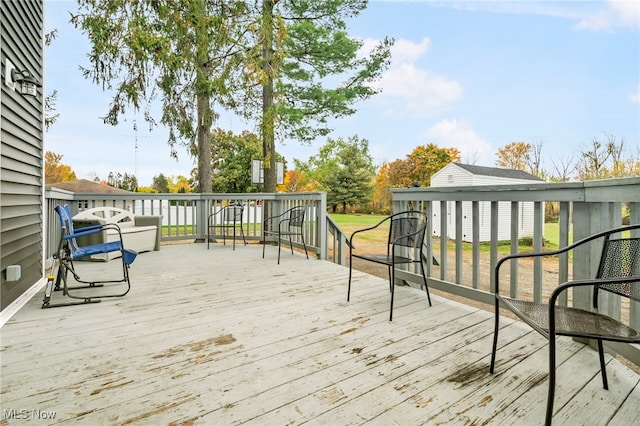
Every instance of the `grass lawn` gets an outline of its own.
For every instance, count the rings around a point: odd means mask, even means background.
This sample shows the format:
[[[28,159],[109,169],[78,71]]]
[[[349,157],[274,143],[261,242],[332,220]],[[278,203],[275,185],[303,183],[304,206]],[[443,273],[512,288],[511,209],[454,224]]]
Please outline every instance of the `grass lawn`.
[[[354,231],[373,226],[388,216],[384,215],[366,214],[330,214],[330,216],[338,225],[347,236],[351,236]],[[559,234],[559,228],[557,223],[546,223],[544,227],[545,250],[552,250],[558,248]],[[387,227],[383,227],[373,232],[365,233],[362,238],[369,243],[378,243],[382,244],[386,243],[388,232]],[[162,233],[163,236],[168,236],[170,230],[172,236],[181,235],[189,235],[194,231],[194,227],[190,225],[182,225],[178,226],[163,226]],[[508,254],[510,245],[508,241],[499,243],[499,254],[504,255]],[[480,248],[481,252],[485,253],[489,252],[489,243],[481,243]],[[533,247],[525,245],[519,245],[519,252],[531,251]],[[436,236],[433,240],[434,250],[439,248],[440,244],[440,239]],[[471,251],[472,247],[470,243],[463,243],[463,251]],[[454,244],[452,241],[448,242],[450,251],[456,249]]]
[[[343,231],[349,236],[356,230],[373,226],[386,217],[385,215],[351,214],[330,214],[331,219],[338,224]],[[552,250],[558,248],[559,234],[559,228],[558,223],[546,223],[544,226],[545,250]],[[387,233],[387,228],[374,232],[370,233],[367,239],[371,242],[378,242],[382,244],[386,243]],[[505,255],[510,253],[510,245],[507,240],[506,242],[499,243],[499,255]],[[532,251],[533,247],[526,245],[520,245],[517,251],[522,252]],[[489,252],[490,247],[488,243],[481,243],[480,248],[481,252]],[[471,251],[472,247],[470,243],[464,243],[463,247],[463,251]],[[439,246],[439,238],[435,237],[433,243],[436,250]],[[455,249],[454,243],[449,241],[449,249]]]

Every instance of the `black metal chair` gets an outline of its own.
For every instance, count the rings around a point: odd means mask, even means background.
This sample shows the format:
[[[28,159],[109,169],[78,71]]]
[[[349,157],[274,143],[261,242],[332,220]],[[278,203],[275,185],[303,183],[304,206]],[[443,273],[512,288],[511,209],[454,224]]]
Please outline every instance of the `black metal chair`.
[[[531,327],[549,340],[549,382],[545,424],[550,426],[552,419],[556,376],[555,369],[556,347],[556,336],[568,336],[595,339],[598,347],[602,380],[604,389],[608,389],[604,358],[603,341],[610,341],[632,343],[640,343],[640,332],[603,313],[598,311],[598,292],[608,291],[640,302],[640,238],[632,237],[611,237],[624,232],[640,229],[640,224],[611,229],[594,234],[557,250],[542,252],[515,254],[501,258],[495,266],[495,326],[490,369],[490,373],[494,374],[499,326],[499,307],[508,309]],[[504,296],[500,294],[500,267],[510,260],[558,255],[562,253],[577,255],[576,248],[588,248],[590,243],[595,243],[602,239],[602,247],[598,270],[595,279],[579,280],[564,282],[554,289],[546,303],[538,303]],[[591,287],[593,291],[593,311],[564,306],[559,300],[568,290],[578,287]]]
[[[102,298],[113,297],[121,297],[127,294],[131,287],[129,275],[129,267],[137,257],[137,252],[124,248],[119,226],[115,224],[96,225],[74,230],[69,205],[62,206],[58,205],[54,208],[59,217],[62,231],[57,250],[53,256],[54,260],[48,278],[42,308],[46,308],[100,302]],[[82,280],[74,266],[74,260],[98,254],[105,254],[119,251],[122,264],[122,277],[114,279]],[[118,239],[110,242],[79,247],[76,239],[85,236],[108,231],[109,230],[117,230]],[[73,294],[72,290],[98,288],[110,283],[115,284],[120,283],[124,284],[122,290],[116,293],[102,294],[86,294],[81,295]],[[62,290],[64,295],[70,298],[82,300],[72,302],[51,304],[52,291]],[[76,281],[85,285],[72,287],[68,287],[68,275],[70,271]],[[52,273],[57,265],[57,274]]]
[[[371,227],[355,231],[349,239],[349,275],[347,301],[349,302],[352,277],[353,257],[388,266],[390,293],[391,291],[390,313],[389,320],[392,321],[393,313],[395,273],[396,266],[406,264],[419,263],[426,293],[431,307],[431,301],[425,273],[423,248],[427,222],[427,217],[424,213],[417,211],[405,211],[390,215]],[[384,225],[388,226],[387,252],[383,254],[360,254],[354,252],[355,248],[354,240],[358,234],[361,238],[363,232],[376,230]]]
[[[235,250],[236,234],[236,229],[239,228],[245,247],[247,244],[244,233],[243,224],[243,216],[244,208],[242,204],[233,204],[219,208],[208,216],[207,237],[207,249],[209,249],[212,236],[215,238],[217,229],[221,231],[223,238],[223,245],[226,245],[226,236],[231,228],[233,232],[233,250]]]
[[[306,207],[302,206],[297,206],[289,209],[278,215],[267,217],[263,220],[262,232],[263,238],[263,252],[262,257],[264,258],[265,253],[266,237],[269,235],[277,238],[278,248],[278,265],[280,261],[281,244],[283,237],[288,239],[291,249],[292,254],[294,253],[293,248],[293,237],[300,237],[307,259],[309,258],[306,245],[304,238],[304,224],[306,211]]]

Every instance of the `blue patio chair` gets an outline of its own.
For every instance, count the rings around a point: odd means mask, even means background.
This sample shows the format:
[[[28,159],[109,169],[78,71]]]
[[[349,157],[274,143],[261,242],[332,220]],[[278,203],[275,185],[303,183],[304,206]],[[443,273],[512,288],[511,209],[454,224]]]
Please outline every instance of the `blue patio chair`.
[[[232,204],[220,208],[216,210],[208,216],[207,233],[207,248],[209,250],[211,238],[215,238],[217,229],[221,231],[223,238],[223,245],[226,245],[226,237],[230,229],[232,229],[233,235],[233,250],[235,250],[236,234],[236,229],[239,228],[245,247],[247,244],[244,233],[243,224],[243,216],[244,208],[242,204]]]
[[[57,250],[53,256],[54,260],[47,282],[42,308],[74,305],[100,302],[102,298],[115,297],[121,297],[127,294],[131,287],[129,275],[129,268],[137,256],[137,252],[124,248],[119,226],[115,224],[96,225],[74,230],[69,206],[65,204],[64,206],[56,205],[55,210],[58,215],[62,231]],[[74,260],[98,254],[104,254],[120,251],[122,266],[122,277],[115,279],[109,279],[85,280],[81,279],[74,266]],[[79,247],[75,239],[108,230],[116,230],[120,239],[115,241]],[[119,284],[123,284],[116,293],[110,293],[86,294],[87,289],[102,287],[106,284]],[[77,301],[53,304],[51,303],[52,291],[60,291],[66,296]],[[76,281],[84,285],[68,287],[68,275],[70,271]],[[73,290],[86,289],[82,295],[73,294]],[[52,273],[57,263],[57,274]]]
[[[557,250],[541,252],[512,254],[501,258],[496,265],[494,278],[495,292],[495,326],[490,369],[490,373],[494,374],[499,326],[499,311],[501,307],[509,310],[543,336],[549,340],[549,380],[545,424],[549,426],[552,422],[556,376],[556,336],[566,336],[592,339],[597,342],[602,380],[604,390],[609,389],[605,366],[603,341],[609,341],[629,343],[640,343],[640,331],[634,329],[598,310],[598,296],[601,291],[607,291],[632,300],[640,301],[640,237],[616,236],[640,228],[640,224],[615,228],[594,234]],[[547,299],[540,303],[520,298],[508,297],[500,294],[500,269],[505,262],[517,259],[564,255],[571,253],[574,257],[589,248],[589,244],[601,242],[599,268],[594,279],[568,281],[558,285]],[[570,307],[561,301],[563,295],[578,287],[591,288],[593,296],[593,309],[588,310]]]
[[[263,252],[262,256],[264,259],[266,240],[267,235],[274,236],[277,238],[278,248],[278,265],[280,261],[281,242],[283,238],[288,238],[291,249],[291,253],[294,254],[292,237],[298,237],[301,239],[307,259],[309,258],[304,237],[304,225],[306,210],[305,206],[297,206],[289,209],[278,215],[267,217],[263,220],[262,232],[263,238]]]
[[[397,266],[405,264],[419,263],[425,289],[430,307],[431,301],[423,262],[427,261],[423,249],[425,245],[424,241],[427,223],[427,216],[422,212],[410,210],[396,213],[385,218],[373,226],[353,232],[349,240],[349,275],[347,300],[349,302],[352,277],[353,258],[364,260],[388,266],[390,292],[391,296],[389,321],[392,321],[395,283],[395,271]],[[379,229],[384,229],[388,226],[388,236],[386,253],[379,254],[359,253],[355,252],[355,236],[362,237],[368,231],[375,231]]]

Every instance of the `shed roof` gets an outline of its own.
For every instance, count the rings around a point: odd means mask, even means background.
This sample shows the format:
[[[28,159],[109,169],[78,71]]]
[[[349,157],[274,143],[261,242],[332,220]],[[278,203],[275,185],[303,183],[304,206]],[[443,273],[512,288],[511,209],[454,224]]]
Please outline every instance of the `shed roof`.
[[[47,185],[48,188],[56,188],[76,193],[131,193],[128,191],[85,179],[79,179],[79,180],[64,182],[60,182]]]
[[[475,175],[479,175],[515,179],[541,181],[541,179],[529,173],[519,170],[490,167],[456,163],[451,163]]]

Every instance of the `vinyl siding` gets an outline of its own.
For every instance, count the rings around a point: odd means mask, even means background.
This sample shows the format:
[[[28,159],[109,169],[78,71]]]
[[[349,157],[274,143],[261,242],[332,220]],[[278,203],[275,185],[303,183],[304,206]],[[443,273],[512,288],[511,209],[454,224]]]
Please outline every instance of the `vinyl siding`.
[[[38,98],[26,98],[5,84],[5,70],[8,59],[18,70],[27,69],[41,82],[43,82],[43,2],[39,0],[5,1],[0,2],[1,22],[1,73],[0,140],[0,270],[0,308],[5,309],[9,304],[43,277],[43,242],[42,197],[43,191],[43,91],[39,89]],[[21,280],[7,283],[5,272],[8,265],[20,265],[22,273]]]
[[[431,187],[453,187],[522,184],[535,182],[535,179],[517,179],[500,176],[474,174],[451,162],[432,176]],[[534,208],[533,203],[520,203],[518,237],[533,236],[533,231]],[[498,240],[506,240],[510,239],[511,215],[511,206],[509,202],[498,202]],[[479,204],[479,241],[489,241],[491,236],[491,225],[490,221],[491,203],[482,200]],[[472,202],[462,202],[462,232],[461,239],[466,242],[472,242]],[[447,238],[456,239],[455,212],[455,202],[447,202]],[[434,202],[433,209],[432,225],[433,235],[441,236],[440,202]]]

